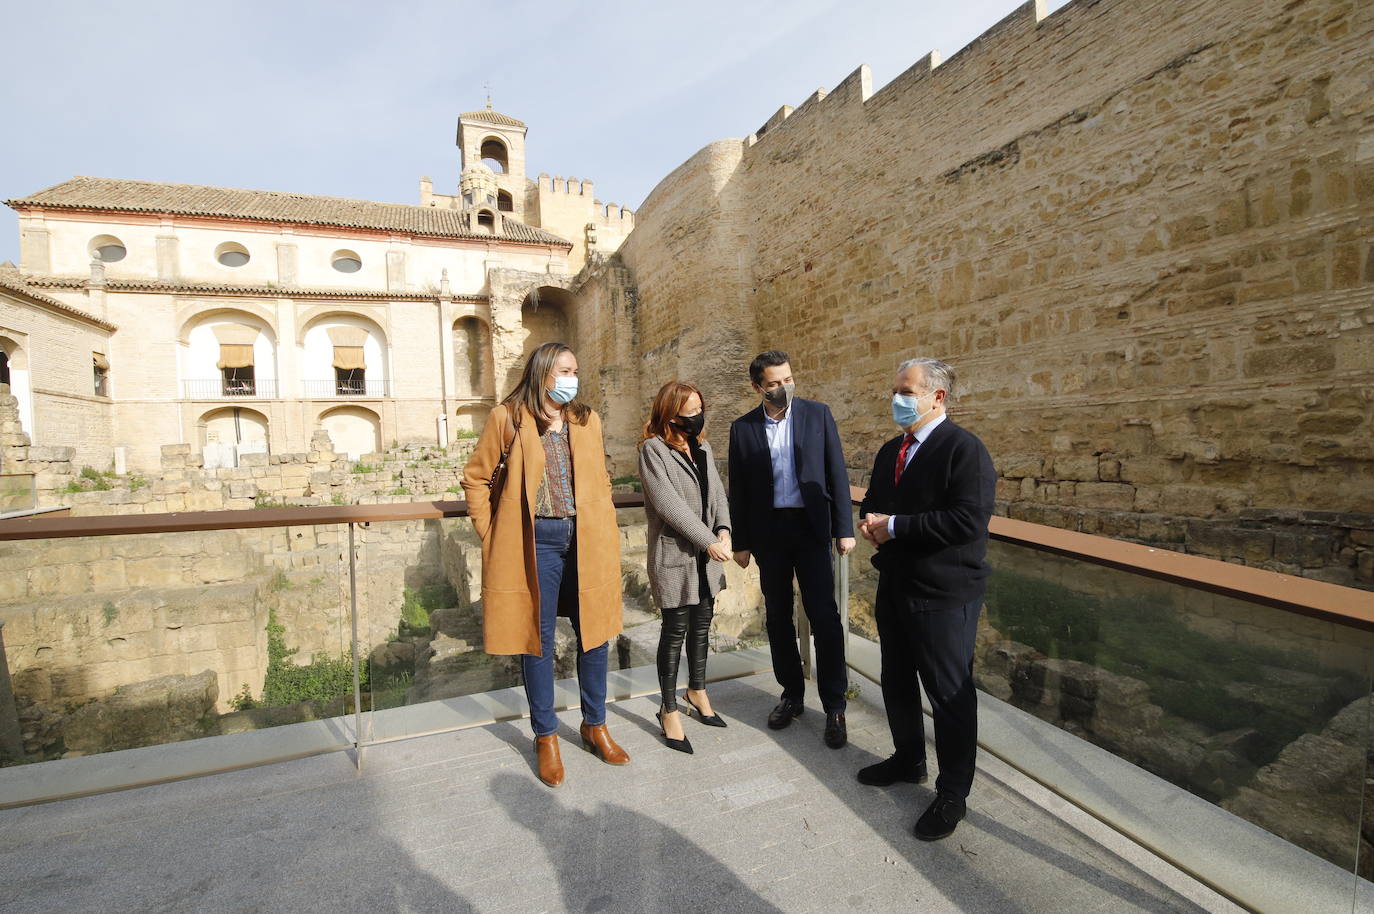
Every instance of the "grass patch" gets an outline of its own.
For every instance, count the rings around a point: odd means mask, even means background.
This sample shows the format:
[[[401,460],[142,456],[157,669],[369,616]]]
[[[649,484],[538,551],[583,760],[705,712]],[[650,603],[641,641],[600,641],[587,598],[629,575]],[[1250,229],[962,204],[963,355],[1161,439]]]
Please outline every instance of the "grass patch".
[[[446,582],[414,588],[404,587],[402,609],[397,631],[398,637],[430,634],[429,616],[431,611],[458,605],[458,596],[456,590]]]
[[[366,474],[379,472],[381,468],[378,466],[358,462],[353,465],[352,472],[356,474]]]
[[[615,478],[611,480],[612,486],[627,485],[632,487],[635,492],[642,492],[642,485],[638,476],[630,475]]]

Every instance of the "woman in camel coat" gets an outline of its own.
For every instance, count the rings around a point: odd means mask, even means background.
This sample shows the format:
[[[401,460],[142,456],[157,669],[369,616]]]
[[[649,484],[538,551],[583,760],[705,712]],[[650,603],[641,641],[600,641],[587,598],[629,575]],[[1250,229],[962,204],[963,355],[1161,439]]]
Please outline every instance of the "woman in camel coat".
[[[622,630],[620,539],[606,466],[600,418],[577,399],[577,361],[569,346],[545,342],[530,356],[518,386],[488,417],[477,446],[465,468],[463,482],[470,515],[483,544],[482,590],[485,648],[489,654],[520,654],[541,779],[551,786],[561,784],[564,774],[557,740],[553,688],[553,652],[556,615],[569,615],[578,636],[577,666],[583,718],[582,745],[609,764],[627,764],[629,757],[606,732],[605,707],[609,640]],[[509,453],[497,503],[493,505],[489,483],[506,447]]]

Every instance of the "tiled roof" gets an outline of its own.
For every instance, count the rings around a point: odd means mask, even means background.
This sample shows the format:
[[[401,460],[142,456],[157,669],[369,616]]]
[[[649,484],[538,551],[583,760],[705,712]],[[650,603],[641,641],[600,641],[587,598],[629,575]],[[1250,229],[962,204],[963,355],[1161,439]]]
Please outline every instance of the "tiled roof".
[[[17,294],[35,302],[112,331],[117,329],[115,325],[96,316],[67,304],[40,292],[24,278],[18,269],[8,265],[0,265],[0,290]]]
[[[488,107],[483,110],[460,113],[460,120],[477,120],[492,124],[524,128],[528,126],[524,122],[504,114],[495,111]]]
[[[106,279],[106,290],[114,292],[148,292],[259,295],[290,298],[304,297],[355,298],[434,301],[438,296],[438,291],[392,290],[311,287],[257,286],[177,281],[126,279]],[[30,276],[25,279],[31,287],[83,289],[90,278],[75,276]],[[455,301],[486,303],[486,296],[452,295]]]
[[[473,231],[462,225],[458,210],[282,192],[247,190],[210,186],[87,177],[79,176],[28,196],[6,201],[11,207],[30,206],[237,218],[263,221],[393,231],[432,236],[506,240],[522,243],[569,245],[569,241],[551,233],[517,221],[503,213],[503,231],[495,236]]]

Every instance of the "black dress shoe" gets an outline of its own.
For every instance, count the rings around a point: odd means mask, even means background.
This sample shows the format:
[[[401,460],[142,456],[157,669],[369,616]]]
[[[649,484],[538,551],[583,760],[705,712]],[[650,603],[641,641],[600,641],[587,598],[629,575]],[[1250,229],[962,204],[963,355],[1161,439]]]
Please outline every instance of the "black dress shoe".
[[[661,728],[661,734],[668,747],[677,751],[687,754],[694,754],[694,750],[684,733],[684,739],[677,739],[671,738],[666,735],[666,730],[663,726],[663,720],[662,709],[655,713]]]
[[[832,712],[826,714],[826,722],[824,732],[824,742],[830,749],[840,749],[847,743],[847,730],[844,713]]]
[[[804,707],[802,702],[784,697],[770,713],[767,722],[770,729],[779,730],[789,726],[792,720],[804,714]]]
[[[910,783],[925,783],[928,779],[927,763],[923,760],[914,764],[908,764],[894,756],[861,769],[857,773],[857,780],[864,785],[886,787],[900,781]]]
[[[942,839],[953,833],[958,824],[966,815],[966,805],[964,800],[943,794],[937,794],[936,798],[918,820],[913,829],[914,836],[925,841],[932,841]]]
[[[684,694],[684,699],[690,709],[686,712],[689,717],[695,715],[700,722],[708,726],[723,728],[728,725],[719,714],[714,714],[707,716],[698,708],[689,696]]]

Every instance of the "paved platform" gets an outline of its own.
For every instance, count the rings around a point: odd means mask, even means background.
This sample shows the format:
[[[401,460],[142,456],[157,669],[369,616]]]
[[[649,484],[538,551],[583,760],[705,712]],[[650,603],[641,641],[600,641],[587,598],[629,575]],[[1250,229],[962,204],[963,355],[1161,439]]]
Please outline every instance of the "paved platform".
[[[552,791],[534,779],[527,724],[508,722],[366,748],[359,771],[349,753],[336,753],[190,780],[0,812],[0,912],[555,912],[1014,912],[1233,911],[1229,903],[990,757],[983,757],[967,820],[949,840],[929,845],[912,838],[909,828],[931,797],[929,785],[871,789],[854,782],[854,770],[887,755],[891,745],[881,710],[866,693],[849,710],[851,745],[834,752],[821,743],[822,716],[816,707],[780,734],[763,724],[777,692],[770,674],[712,684],[713,702],[732,725],[722,731],[686,721],[695,756],[669,751],[658,738],[650,698],[615,703],[608,718],[613,733],[634,758],[624,769],[606,766],[577,748],[577,712],[562,714],[567,783]]]

